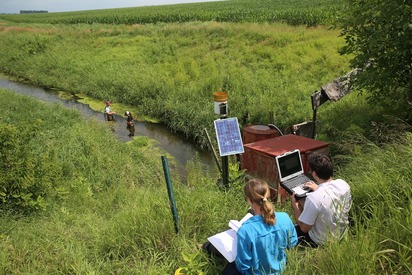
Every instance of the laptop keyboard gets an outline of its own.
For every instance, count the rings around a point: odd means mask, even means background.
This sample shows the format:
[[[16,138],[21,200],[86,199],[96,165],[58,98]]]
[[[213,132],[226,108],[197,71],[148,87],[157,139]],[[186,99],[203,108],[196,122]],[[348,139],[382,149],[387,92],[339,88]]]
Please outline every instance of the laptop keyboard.
[[[294,177],[296,178],[289,179],[287,185],[292,189],[302,184],[302,182],[308,181],[309,180],[306,175],[302,174],[301,175]]]

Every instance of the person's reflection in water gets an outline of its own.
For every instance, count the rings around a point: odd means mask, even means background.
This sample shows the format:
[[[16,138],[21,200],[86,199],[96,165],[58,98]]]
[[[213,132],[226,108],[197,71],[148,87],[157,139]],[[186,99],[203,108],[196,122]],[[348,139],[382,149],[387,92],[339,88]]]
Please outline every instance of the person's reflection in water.
[[[126,117],[127,115],[126,125],[126,127],[129,131],[129,135],[127,136],[131,137],[135,135],[135,132],[134,119],[131,113],[132,112],[126,111],[125,114]]]

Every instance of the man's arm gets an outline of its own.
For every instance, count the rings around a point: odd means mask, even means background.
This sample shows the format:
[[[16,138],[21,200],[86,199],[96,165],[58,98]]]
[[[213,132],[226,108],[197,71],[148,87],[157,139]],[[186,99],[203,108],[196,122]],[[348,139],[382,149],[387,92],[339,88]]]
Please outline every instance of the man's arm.
[[[295,194],[292,194],[291,199],[291,203],[294,214],[295,221],[297,222],[302,232],[305,233],[309,232],[312,227],[312,225],[309,225],[299,221],[299,218],[302,212],[303,207],[302,206],[296,199]]]
[[[297,222],[300,228],[303,233],[307,233],[311,230],[312,226],[313,225],[308,225],[302,222],[301,222],[298,220]]]

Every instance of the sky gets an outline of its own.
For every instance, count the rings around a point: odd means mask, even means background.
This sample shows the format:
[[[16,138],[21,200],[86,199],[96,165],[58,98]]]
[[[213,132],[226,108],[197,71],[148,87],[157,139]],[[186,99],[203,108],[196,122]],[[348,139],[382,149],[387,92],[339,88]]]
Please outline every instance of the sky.
[[[49,12],[60,12],[84,10],[105,9],[129,7],[145,6],[164,5],[169,4],[188,3],[203,2],[220,1],[218,0],[0,0],[0,13],[20,13],[20,10],[45,10]]]

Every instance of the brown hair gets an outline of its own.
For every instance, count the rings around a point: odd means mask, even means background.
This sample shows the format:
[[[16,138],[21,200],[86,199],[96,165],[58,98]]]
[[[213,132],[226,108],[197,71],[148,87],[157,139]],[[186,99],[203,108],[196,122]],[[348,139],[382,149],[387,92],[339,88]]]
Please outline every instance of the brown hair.
[[[274,214],[274,207],[270,200],[270,192],[269,187],[267,183],[261,180],[257,179],[251,179],[245,184],[244,189],[244,196],[260,206],[260,210],[263,217],[264,222],[269,225],[274,225],[276,222]]]
[[[333,176],[333,164],[331,159],[328,155],[324,154],[315,153],[311,153],[308,158],[308,162],[311,170],[316,172],[317,175],[320,179],[327,180]]]

